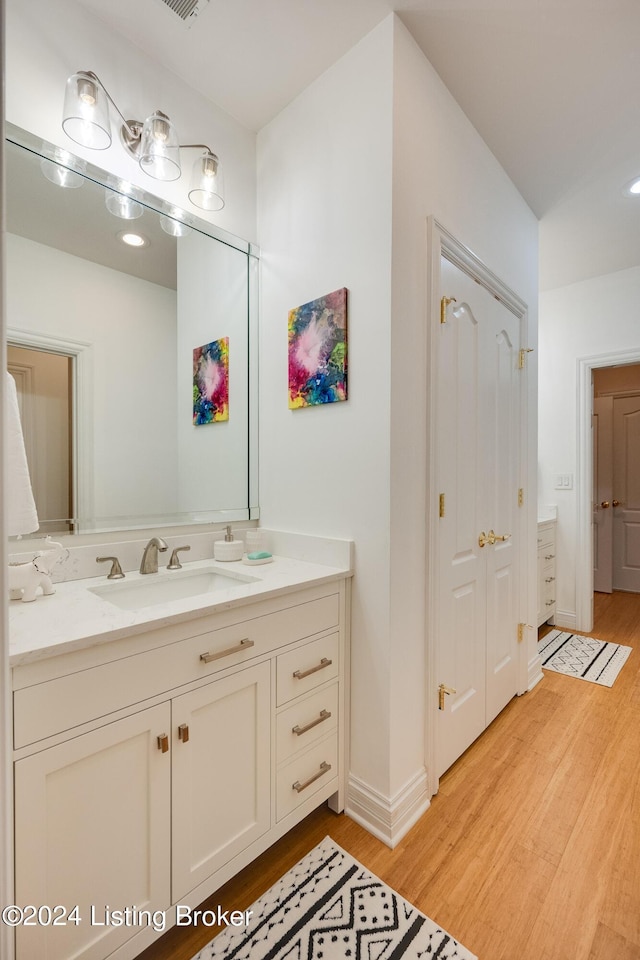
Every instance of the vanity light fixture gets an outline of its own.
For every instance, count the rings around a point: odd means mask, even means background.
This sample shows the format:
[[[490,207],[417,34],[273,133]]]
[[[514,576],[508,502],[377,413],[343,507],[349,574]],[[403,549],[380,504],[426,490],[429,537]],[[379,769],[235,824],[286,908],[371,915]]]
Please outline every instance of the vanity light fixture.
[[[110,213],[122,219],[129,220],[137,219],[143,215],[144,207],[132,198],[132,197],[109,190],[105,195],[105,204]]]
[[[190,233],[192,228],[182,221],[182,212],[177,208],[173,208],[170,215],[162,215],[159,217],[161,229],[169,235],[177,238],[182,237]]]
[[[180,144],[174,125],[166,114],[158,109],[144,121],[126,119],[121,112],[97,75],[91,71],[79,71],[68,78],[66,86],[62,126],[66,134],[77,143],[91,149],[106,149],[111,146],[112,140],[108,103],[112,105],[121,120],[120,139],[127,152],[138,162],[142,170],[152,178],[167,182],[176,180],[181,176],[180,149],[197,149],[201,152],[194,165],[189,193],[190,202],[202,209],[216,212],[224,207],[220,161],[216,154],[205,144]]]

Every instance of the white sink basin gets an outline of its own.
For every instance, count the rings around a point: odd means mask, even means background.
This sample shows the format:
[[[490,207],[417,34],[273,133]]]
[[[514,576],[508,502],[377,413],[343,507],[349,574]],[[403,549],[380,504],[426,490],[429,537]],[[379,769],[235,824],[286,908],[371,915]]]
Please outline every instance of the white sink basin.
[[[195,597],[224,590],[243,587],[246,583],[257,582],[258,578],[233,572],[223,572],[216,568],[201,568],[193,571],[163,572],[145,575],[129,582],[121,581],[88,588],[95,595],[122,609],[133,610],[166,603],[175,600]]]

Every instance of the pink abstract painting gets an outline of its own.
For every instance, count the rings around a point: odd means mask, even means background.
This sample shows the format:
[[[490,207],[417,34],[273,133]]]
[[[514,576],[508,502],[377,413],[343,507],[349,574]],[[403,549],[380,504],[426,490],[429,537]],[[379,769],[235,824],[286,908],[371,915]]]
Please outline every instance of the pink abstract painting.
[[[193,349],[193,424],[198,425],[229,420],[229,338],[225,337]]]
[[[288,335],[289,405],[290,409],[347,400],[347,288],[342,288],[291,310],[288,317]]]

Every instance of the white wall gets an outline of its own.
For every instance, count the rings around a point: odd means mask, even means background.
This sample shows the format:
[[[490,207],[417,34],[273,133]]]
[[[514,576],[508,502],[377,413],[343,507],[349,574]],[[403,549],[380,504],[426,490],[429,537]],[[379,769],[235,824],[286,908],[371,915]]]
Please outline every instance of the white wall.
[[[93,163],[245,239],[255,240],[255,135],[158,63],[72,0],[7,0],[5,44],[6,62],[6,120],[48,140]],[[219,154],[224,167],[226,206],[220,213],[209,214],[192,206],[187,197],[191,165],[197,155],[196,151],[182,151],[183,176],[174,183],[162,183],[146,176],[120,145],[117,115],[112,114],[112,146],[106,151],[86,150],[72,142],[62,131],[61,122],[66,77],[81,69],[95,71],[126,118],[143,119],[159,107],[173,119],[182,143],[206,143]]]
[[[539,498],[541,504],[558,504],[557,567],[557,623],[575,627],[576,607],[577,474],[577,373],[578,359],[630,352],[640,353],[640,266],[540,293],[539,456]],[[554,490],[554,476],[560,473],[573,473],[575,482],[572,490]]]
[[[87,398],[80,398],[82,416],[85,402],[90,402],[93,409],[92,465],[88,473],[93,475],[93,516],[100,518],[174,513],[177,509],[176,402],[176,292],[13,234],[7,234],[6,325],[39,335],[89,343],[92,369]]]
[[[266,526],[355,539],[356,551],[352,625],[352,775],[377,808],[394,812],[424,774],[425,691],[424,652],[426,417],[425,405],[426,217],[433,213],[530,304],[534,347],[537,276],[537,222],[400,22],[391,15],[293,102],[258,137],[259,240],[262,251],[261,372],[261,517]],[[344,285],[349,289],[349,400],[327,408],[287,410],[287,310]],[[531,375],[531,409],[535,412],[535,378]],[[535,463],[535,430],[529,455]],[[535,492],[530,509],[533,532]]]

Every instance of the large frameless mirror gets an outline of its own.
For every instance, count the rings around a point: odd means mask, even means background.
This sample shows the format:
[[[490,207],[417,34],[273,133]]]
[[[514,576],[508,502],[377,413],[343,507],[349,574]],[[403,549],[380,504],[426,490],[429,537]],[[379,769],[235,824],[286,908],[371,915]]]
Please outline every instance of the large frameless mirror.
[[[58,149],[8,124],[6,151],[7,224],[6,297],[9,369],[16,381],[28,463],[42,533],[111,531],[150,526],[242,520],[257,517],[257,252],[254,247]]]

